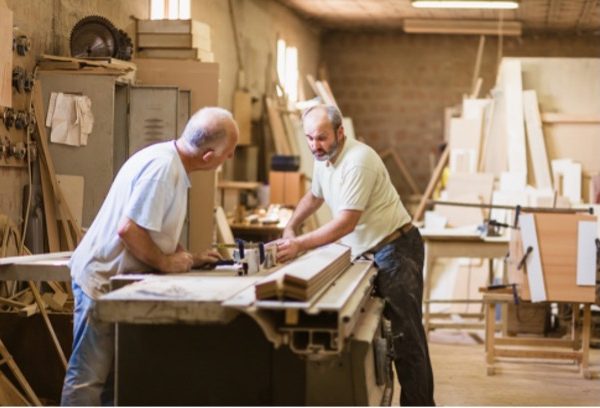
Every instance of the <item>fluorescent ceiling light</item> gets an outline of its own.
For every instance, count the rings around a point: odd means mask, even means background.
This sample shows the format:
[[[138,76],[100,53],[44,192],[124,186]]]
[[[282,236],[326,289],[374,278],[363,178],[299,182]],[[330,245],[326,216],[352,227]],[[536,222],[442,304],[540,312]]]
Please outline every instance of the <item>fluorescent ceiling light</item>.
[[[496,1],[490,0],[486,1],[472,0],[455,1],[451,0],[413,0],[412,3],[413,7],[420,8],[441,8],[464,9],[515,9],[519,7],[519,1],[500,0]]]
[[[403,23],[403,28],[406,33],[450,34],[459,34],[466,35],[472,34],[483,35],[497,35],[501,33],[505,36],[520,36],[522,31],[522,26],[520,22],[516,21],[503,21],[500,25],[498,21],[484,20],[456,20],[434,19],[405,19]]]

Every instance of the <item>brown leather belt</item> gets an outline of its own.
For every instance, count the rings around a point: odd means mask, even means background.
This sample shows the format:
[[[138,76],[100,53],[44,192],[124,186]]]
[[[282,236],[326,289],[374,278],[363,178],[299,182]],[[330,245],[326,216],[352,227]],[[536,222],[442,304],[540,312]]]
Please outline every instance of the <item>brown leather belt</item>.
[[[411,231],[414,227],[412,223],[408,222],[410,223],[405,224],[401,227],[395,230],[383,239],[377,244],[367,252],[374,254],[380,250],[385,246]]]

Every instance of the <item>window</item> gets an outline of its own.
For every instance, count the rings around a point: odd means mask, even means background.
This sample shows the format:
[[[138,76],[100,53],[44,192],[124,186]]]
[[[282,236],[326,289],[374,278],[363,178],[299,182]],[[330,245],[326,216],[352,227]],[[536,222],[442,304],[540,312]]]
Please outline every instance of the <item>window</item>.
[[[151,0],[150,15],[150,19],[191,19],[191,9],[190,0]]]
[[[286,41],[280,38],[277,42],[277,71],[279,82],[287,94],[289,102],[294,104],[298,99],[298,79],[299,75],[298,70],[298,52],[296,47],[287,46]],[[277,93],[280,93],[279,88]]]

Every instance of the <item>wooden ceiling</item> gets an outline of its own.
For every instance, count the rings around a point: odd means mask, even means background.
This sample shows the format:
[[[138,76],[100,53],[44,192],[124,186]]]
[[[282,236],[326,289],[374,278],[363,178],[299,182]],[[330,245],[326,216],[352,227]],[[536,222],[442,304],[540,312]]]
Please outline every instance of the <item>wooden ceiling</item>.
[[[410,0],[279,0],[279,2],[287,6],[303,17],[326,29],[346,29],[361,28],[380,29],[401,28],[403,20],[410,18],[473,20],[485,20],[498,21],[501,12],[504,20],[521,21],[524,32],[592,32],[600,35],[600,0],[521,0],[518,10],[461,10],[419,9],[412,7]]]

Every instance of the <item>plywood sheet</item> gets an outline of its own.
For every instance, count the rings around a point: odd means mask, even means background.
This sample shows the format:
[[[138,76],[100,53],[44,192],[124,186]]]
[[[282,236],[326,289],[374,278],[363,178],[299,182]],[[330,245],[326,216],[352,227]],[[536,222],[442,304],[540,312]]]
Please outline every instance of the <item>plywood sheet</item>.
[[[600,115],[600,74],[600,58],[517,58],[521,62],[523,89],[532,89],[537,91],[541,112],[554,112],[566,114],[591,115]]]
[[[587,173],[596,173],[600,172],[600,160],[597,152],[600,152],[600,124],[583,124],[561,123],[556,123],[552,124],[544,124],[543,129],[549,158],[552,160],[557,159],[565,159],[569,158],[574,161],[582,164],[582,170]]]
[[[551,214],[535,213],[535,222],[539,244],[542,265],[547,292],[547,299],[551,301],[578,302],[595,302],[595,286],[578,286],[576,281],[577,269],[578,225],[580,221],[596,221],[595,217],[591,215],[579,214]],[[528,262],[527,274],[530,271]]]

